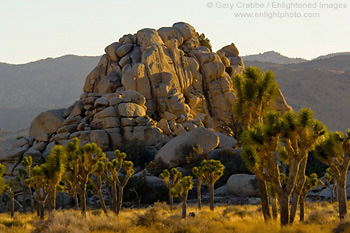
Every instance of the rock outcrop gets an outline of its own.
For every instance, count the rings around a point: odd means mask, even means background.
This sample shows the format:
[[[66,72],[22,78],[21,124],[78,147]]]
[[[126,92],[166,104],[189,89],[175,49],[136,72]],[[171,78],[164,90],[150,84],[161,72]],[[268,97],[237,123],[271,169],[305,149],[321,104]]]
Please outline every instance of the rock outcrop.
[[[201,45],[198,34],[192,26],[186,23],[175,23],[172,27],[164,27],[157,30],[146,28],[135,33],[122,36],[118,41],[107,46],[104,54],[95,68],[87,75],[83,89],[84,92],[74,104],[66,109],[53,110],[42,113],[34,119],[30,127],[29,137],[19,140],[15,148],[0,157],[0,162],[5,162],[8,167],[5,175],[14,176],[16,168],[23,156],[30,155],[34,157],[34,163],[38,164],[48,155],[55,144],[65,145],[75,137],[79,137],[82,145],[91,142],[95,142],[106,152],[112,151],[123,146],[135,143],[145,145],[154,153],[158,152],[155,157],[160,159],[172,166],[177,166],[183,158],[181,147],[191,144],[199,144],[203,149],[205,153],[217,148],[232,148],[237,142],[231,138],[233,125],[232,106],[236,98],[231,79],[235,74],[243,71],[244,67],[237,48],[233,43],[215,52]],[[282,95],[276,108],[282,110],[287,106]]]

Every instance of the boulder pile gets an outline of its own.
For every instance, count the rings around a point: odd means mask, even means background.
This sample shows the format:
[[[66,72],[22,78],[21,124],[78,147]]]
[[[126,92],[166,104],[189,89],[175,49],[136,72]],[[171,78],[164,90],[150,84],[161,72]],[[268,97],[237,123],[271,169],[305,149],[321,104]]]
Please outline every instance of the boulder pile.
[[[243,71],[244,67],[237,48],[233,43],[215,52],[206,47],[202,46],[199,35],[192,26],[187,23],[179,22],[170,27],[163,27],[157,30],[148,28],[140,30],[136,33],[122,36],[118,41],[107,46],[97,66],[87,75],[83,89],[84,93],[80,97],[73,105],[65,109],[52,110],[42,113],[35,118],[31,124],[28,137],[20,138],[12,149],[0,155],[0,162],[7,166],[6,177],[13,179],[17,174],[17,168],[21,167],[20,162],[24,156],[31,155],[35,164],[40,163],[48,155],[55,144],[65,145],[75,137],[79,137],[82,144],[93,142],[97,143],[106,153],[134,142],[150,147],[154,153],[158,153],[155,157],[161,159],[169,165],[179,166],[176,156],[181,156],[180,147],[193,142],[200,145],[208,152],[216,148],[222,148],[233,147],[236,143],[232,131],[233,121],[232,106],[236,99],[231,79],[235,74]],[[281,110],[289,108],[281,95],[276,108]]]

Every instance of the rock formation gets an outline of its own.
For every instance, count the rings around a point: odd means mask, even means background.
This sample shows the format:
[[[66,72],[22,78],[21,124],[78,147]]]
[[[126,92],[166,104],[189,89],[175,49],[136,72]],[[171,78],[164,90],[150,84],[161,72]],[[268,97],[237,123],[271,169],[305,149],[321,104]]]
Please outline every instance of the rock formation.
[[[192,142],[202,145],[208,151],[221,146],[226,148],[234,145],[236,141],[229,140],[224,134],[233,136],[232,127],[233,123],[232,106],[236,98],[231,79],[235,74],[243,71],[244,65],[237,49],[233,43],[224,47],[216,52],[210,51],[207,47],[201,46],[199,35],[190,24],[179,22],[170,27],[163,27],[157,30],[148,28],[140,30],[135,34],[128,34],[121,37],[118,41],[107,46],[104,54],[95,68],[88,74],[83,88],[84,92],[74,104],[66,109],[53,110],[42,113],[35,118],[30,126],[29,137],[20,139],[13,149],[0,156],[0,162],[5,162],[7,167],[6,176],[15,176],[23,156],[31,155],[35,163],[40,163],[41,159],[45,159],[55,144],[65,145],[75,137],[79,137],[82,144],[93,142],[97,143],[105,152],[112,151],[124,145],[136,142],[150,147],[155,151],[160,151],[156,157],[170,163],[176,156],[177,148]],[[277,108],[282,110],[288,108],[281,94]],[[211,128],[220,133],[216,134],[212,131],[204,128]],[[181,137],[168,142],[173,138],[180,135]],[[195,135],[195,139],[190,139],[190,135]],[[203,129],[195,130],[199,127]],[[171,148],[172,153],[168,153]]]

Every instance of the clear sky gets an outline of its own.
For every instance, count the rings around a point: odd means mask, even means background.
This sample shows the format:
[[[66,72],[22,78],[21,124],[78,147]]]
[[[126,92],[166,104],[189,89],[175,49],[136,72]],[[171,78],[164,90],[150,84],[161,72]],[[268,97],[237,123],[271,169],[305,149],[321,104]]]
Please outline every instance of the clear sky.
[[[124,34],[133,33],[142,28],[148,27],[157,29],[163,26],[170,26],[175,22],[182,21],[187,22],[194,26],[199,33],[204,32],[211,42],[215,51],[232,42],[236,44],[242,55],[253,54],[274,50],[290,57],[301,57],[309,59],[329,53],[350,51],[350,0],[270,0],[230,0],[226,1],[198,0],[179,0],[173,1],[157,0],[0,0],[0,62],[19,64],[49,57],[58,57],[66,54],[85,55],[102,55],[107,45],[117,40]]]

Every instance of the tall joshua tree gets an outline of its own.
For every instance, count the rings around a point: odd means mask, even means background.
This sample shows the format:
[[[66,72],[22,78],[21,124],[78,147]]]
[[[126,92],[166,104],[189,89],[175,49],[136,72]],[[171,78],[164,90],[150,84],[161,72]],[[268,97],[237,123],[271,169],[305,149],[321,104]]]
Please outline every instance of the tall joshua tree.
[[[87,187],[88,179],[90,175],[93,171],[95,166],[99,161],[104,159],[105,158],[105,154],[103,153],[101,148],[96,145],[98,144],[92,143],[90,144],[86,144],[78,150],[77,157],[78,175],[76,180],[78,183],[78,191],[80,199],[81,212],[85,217],[87,208],[86,207],[86,191]]]
[[[177,170],[176,168],[172,168],[170,173],[166,168],[159,176],[160,178],[164,180],[165,184],[165,185],[169,190],[173,188],[179,181],[182,177],[182,173]],[[171,195],[169,195],[169,200],[171,208],[172,210],[173,206],[173,196]],[[172,178],[171,176],[172,174]]]
[[[348,130],[344,136],[341,132],[329,133],[327,138],[323,143],[316,147],[315,154],[318,159],[325,163],[329,165],[334,176],[335,183],[337,187],[337,193],[339,209],[339,218],[342,219],[346,217],[347,211],[346,186],[346,177],[350,162],[350,130]]]
[[[30,178],[31,176],[32,159],[32,157],[31,156],[28,156],[24,157],[21,163],[26,173],[27,178]],[[30,186],[27,186],[29,190],[30,199],[31,209],[32,214],[34,211],[34,200],[32,191]]]
[[[12,180],[10,180],[5,186],[5,191],[8,192],[9,195],[11,200],[11,218],[15,217],[14,216],[14,203],[15,205],[14,193],[12,189],[14,184]]]
[[[126,155],[125,153],[122,153],[118,150],[115,151],[115,156],[116,158],[112,160],[113,161],[107,163],[108,172],[112,175],[110,177],[112,180],[113,189],[112,193],[113,198],[112,202],[114,203],[113,208],[118,216],[122,206],[124,188],[131,177],[134,173],[133,164],[131,161],[125,161]],[[126,174],[125,175],[123,181],[120,180],[118,172],[119,173],[123,167],[123,170],[124,168]],[[115,200],[117,197],[117,202],[115,207]]]
[[[26,180],[26,185],[30,185],[35,191],[36,193],[38,206],[37,207],[39,215],[40,215],[40,219],[44,219],[45,203],[48,196],[49,190],[49,186],[46,163],[39,166],[37,165],[32,169],[31,173],[31,177]]]
[[[214,211],[214,185],[217,180],[223,175],[224,167],[224,165],[218,160],[203,160],[201,163],[200,169],[202,170],[203,174],[203,180],[206,184],[209,190],[210,198],[210,210]]]
[[[243,74],[237,74],[233,79],[234,88],[237,99],[233,107],[233,111],[236,122],[237,121],[241,124],[241,128],[244,130],[248,129],[255,124],[263,123],[264,117],[269,110],[271,110],[271,104],[275,101],[279,94],[279,90],[277,82],[275,82],[275,76],[273,72],[269,71],[262,73],[260,69],[256,67],[247,67]],[[257,177],[262,205],[262,209],[265,221],[271,218],[271,215],[269,210],[267,190],[265,181]]]
[[[78,159],[78,155],[80,140],[77,138],[73,138],[73,140],[67,145],[65,149],[66,151],[66,155],[65,172],[62,177],[63,185],[64,183],[63,188],[66,194],[70,196],[74,199],[75,205],[75,209],[78,210],[79,208],[78,195],[79,185],[78,178],[79,170]]]
[[[241,142],[244,146],[241,155],[243,160],[249,169],[260,179],[271,183],[278,196],[281,208],[280,207],[281,224],[285,225],[289,223],[289,200],[292,192],[298,190],[297,194],[298,200],[305,181],[305,173],[306,161],[308,152],[322,136],[325,131],[324,125],[314,119],[307,109],[302,109],[299,113],[289,112],[285,113],[282,118],[277,112],[271,112],[266,115],[266,120],[263,125],[258,125],[244,132],[241,138]],[[288,179],[282,180],[281,174],[275,153],[279,147],[279,159],[289,167]],[[279,145],[280,141],[284,142],[283,146]],[[305,160],[305,167],[302,165]],[[301,187],[299,184],[303,181]]]
[[[180,178],[180,179],[173,188],[170,189],[169,194],[170,195],[176,197],[180,197],[182,201],[182,218],[186,218],[186,204],[188,196],[188,192],[193,188],[193,185],[192,176],[186,176],[182,178]]]
[[[50,210],[52,211],[56,209],[56,189],[60,182],[63,174],[64,173],[65,163],[65,157],[66,153],[64,147],[60,145],[56,145],[51,151],[47,158],[45,163],[46,165],[46,169],[48,180],[49,202]]]

